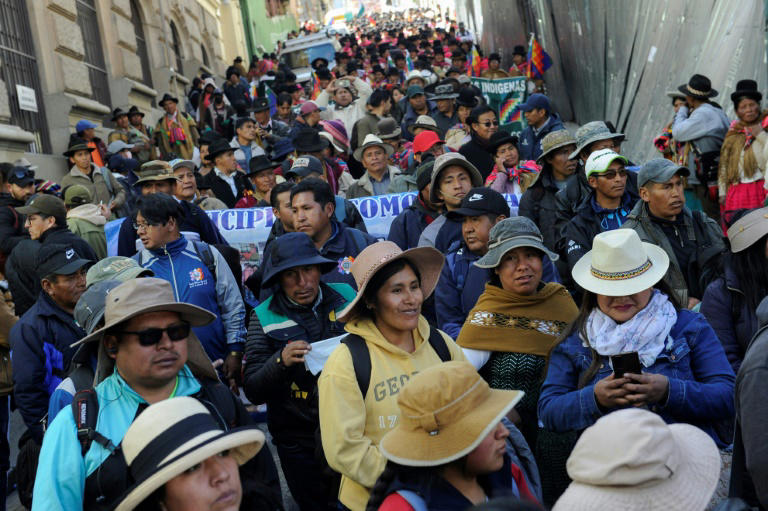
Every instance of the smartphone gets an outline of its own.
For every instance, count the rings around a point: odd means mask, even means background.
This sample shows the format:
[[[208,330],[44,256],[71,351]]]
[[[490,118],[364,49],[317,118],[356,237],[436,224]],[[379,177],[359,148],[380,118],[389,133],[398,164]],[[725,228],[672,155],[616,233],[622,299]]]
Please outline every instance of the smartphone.
[[[625,373],[638,374],[642,374],[642,367],[639,358],[638,352],[627,352],[611,356],[610,358],[614,373],[617,379],[623,377]]]

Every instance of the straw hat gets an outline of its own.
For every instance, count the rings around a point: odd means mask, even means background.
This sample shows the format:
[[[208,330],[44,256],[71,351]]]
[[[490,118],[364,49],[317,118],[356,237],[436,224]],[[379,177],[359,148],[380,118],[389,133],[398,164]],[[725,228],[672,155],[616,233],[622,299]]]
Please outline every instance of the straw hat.
[[[618,229],[601,233],[594,237],[592,249],[581,257],[572,269],[572,275],[577,284],[584,289],[594,293],[609,296],[625,296],[637,293],[650,288],[664,277],[669,265],[669,258],[665,251],[656,245],[641,241],[637,233],[630,229]]]
[[[577,442],[567,462],[567,473],[573,481],[554,506],[552,511],[598,511],[620,509],[625,511],[663,509],[673,509],[679,511],[701,511],[706,507],[717,485],[720,473],[720,459],[718,450],[713,440],[699,428],[686,424],[666,424],[659,415],[645,410],[631,408],[613,412],[601,418],[592,426],[585,430]]]
[[[727,231],[727,235],[730,242],[732,252],[735,253],[745,250],[755,243],[768,233],[768,208],[764,207],[752,211],[742,217],[731,225]]]
[[[265,443],[264,434],[254,426],[243,427],[224,431],[203,404],[191,397],[176,397],[153,404],[140,414],[127,430],[121,443],[121,448],[134,483],[126,492],[115,509],[119,511],[132,510],[170,480],[192,467],[224,451],[228,451],[238,465],[242,465],[256,455]]]
[[[365,293],[367,285],[376,273],[384,266],[399,259],[405,259],[417,269],[421,278],[420,285],[424,300],[431,295],[439,279],[441,270],[444,263],[444,256],[439,251],[432,247],[422,247],[414,248],[404,251],[392,241],[380,241],[365,248],[352,263],[350,270],[355,280],[358,291],[356,296],[337,316],[337,320],[343,322],[349,321],[355,314],[355,310]]]
[[[381,439],[379,449],[386,458],[401,465],[423,467],[443,465],[467,455],[479,445],[509,411],[524,395],[523,391],[491,389],[470,363],[463,361],[451,361],[431,367],[413,376],[398,396],[400,415],[398,425]]]

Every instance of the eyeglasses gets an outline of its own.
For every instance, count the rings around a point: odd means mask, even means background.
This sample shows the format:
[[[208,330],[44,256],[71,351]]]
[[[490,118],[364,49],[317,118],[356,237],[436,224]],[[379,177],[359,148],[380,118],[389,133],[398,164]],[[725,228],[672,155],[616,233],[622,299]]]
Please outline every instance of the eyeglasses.
[[[487,128],[493,126],[499,126],[499,122],[498,120],[495,120],[491,121],[487,121],[479,123]]]
[[[171,341],[180,341],[185,339],[189,336],[191,328],[189,322],[183,321],[179,323],[171,325],[165,328],[150,328],[139,331],[121,331],[122,334],[127,334],[138,335],[139,345],[146,347],[157,345],[161,341],[164,332],[167,332],[168,336]]]
[[[617,174],[621,177],[626,177],[628,172],[624,169],[622,169],[617,171],[615,170],[608,171],[603,173],[596,174],[597,177],[602,177],[606,179],[610,180],[614,179],[617,175]]]
[[[148,223],[133,223],[133,227],[137,232],[140,230],[148,229],[149,227],[158,225],[160,224],[154,223],[150,223],[146,222]]]

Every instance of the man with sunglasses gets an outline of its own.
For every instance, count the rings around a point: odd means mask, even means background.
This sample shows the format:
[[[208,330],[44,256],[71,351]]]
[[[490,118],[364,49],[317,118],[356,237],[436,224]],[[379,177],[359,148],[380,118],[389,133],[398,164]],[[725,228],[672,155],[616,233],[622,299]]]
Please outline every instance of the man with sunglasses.
[[[104,324],[75,343],[73,347],[94,343],[97,361],[95,388],[76,394],[72,407],[59,411],[46,432],[40,455],[33,497],[33,510],[112,509],[128,487],[128,471],[120,446],[124,434],[135,418],[148,405],[177,396],[191,396],[202,402],[224,430],[251,424],[251,420],[242,403],[218,381],[216,372],[193,330],[203,328],[216,320],[214,314],[200,307],[176,300],[171,284],[165,280],[150,277],[130,280],[105,293]],[[240,468],[243,485],[255,482],[253,509],[278,509],[281,495],[276,469],[268,449]]]
[[[629,160],[610,149],[601,149],[591,154],[586,162],[585,171],[592,192],[577,210],[575,216],[566,224],[564,232],[567,262],[571,271],[575,264],[587,251],[591,250],[593,238],[599,233],[620,228],[627,220],[632,209],[639,198],[627,189],[628,172],[625,167]]]
[[[2,193],[0,193],[0,260],[2,261],[0,271],[4,271],[5,261],[17,244],[21,241],[28,238],[28,234],[24,227],[24,218],[13,208],[22,207],[25,203],[35,192],[35,183],[34,171],[20,166],[15,166],[7,169],[0,178],[2,185]]]
[[[201,242],[190,241],[181,234],[179,227],[183,213],[177,201],[169,195],[159,193],[141,197],[137,202],[135,228],[144,248],[134,257],[142,267],[152,270],[156,276],[172,283],[176,299],[202,307],[216,314],[216,318],[208,325],[199,327],[195,330],[211,360],[223,362],[222,372],[232,389],[236,390],[241,370],[243,349],[246,335],[244,322],[245,310],[238,284],[223,256],[216,248]],[[210,254],[213,263],[212,269],[204,259],[205,250]]]

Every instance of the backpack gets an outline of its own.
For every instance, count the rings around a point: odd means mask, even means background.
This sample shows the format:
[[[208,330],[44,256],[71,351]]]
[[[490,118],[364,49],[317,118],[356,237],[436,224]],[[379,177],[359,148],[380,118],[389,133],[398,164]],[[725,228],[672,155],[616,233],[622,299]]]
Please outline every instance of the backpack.
[[[369,387],[372,367],[369,349],[364,339],[356,334],[349,334],[340,341],[348,347],[352,357],[353,365],[358,385],[361,391],[363,398],[365,398]],[[445,340],[437,329],[430,327],[430,331],[428,341],[432,348],[438,355],[442,362],[450,361],[452,357]]]

